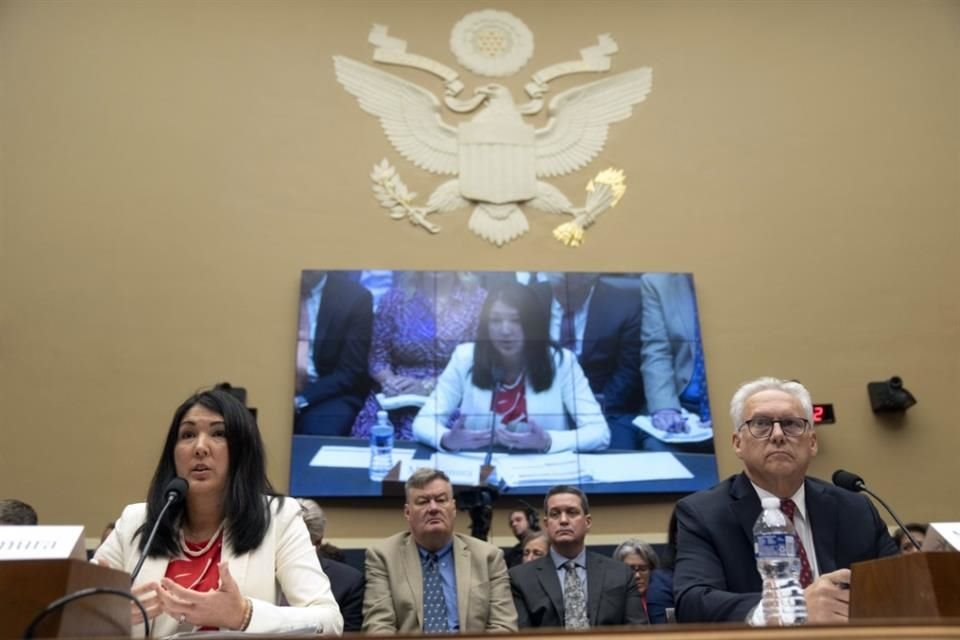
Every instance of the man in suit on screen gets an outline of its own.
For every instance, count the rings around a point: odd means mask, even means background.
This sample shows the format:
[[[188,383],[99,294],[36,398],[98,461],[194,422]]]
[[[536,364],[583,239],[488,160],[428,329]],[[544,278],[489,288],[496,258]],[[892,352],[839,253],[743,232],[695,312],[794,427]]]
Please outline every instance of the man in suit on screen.
[[[628,449],[645,448],[646,438],[630,423],[645,407],[641,365],[641,300],[638,292],[616,287],[600,279],[599,273],[567,273],[551,272],[543,275],[547,280],[531,284],[549,315],[551,340],[574,352],[606,417],[611,433],[609,449]]]
[[[370,378],[367,370],[373,320],[372,297],[367,290],[343,273],[320,271],[304,271],[302,275],[300,325],[297,348],[295,411],[295,433],[334,436],[347,436],[370,389]]]
[[[587,497],[579,488],[559,484],[548,491],[544,505],[547,533],[550,540],[550,550],[546,556],[510,569],[510,581],[520,627],[563,627],[569,629],[585,629],[607,625],[635,625],[648,623],[633,571],[625,564],[603,555],[586,551],[585,538],[592,524]]]
[[[653,426],[668,433],[685,431],[687,416],[695,415],[702,424],[711,422],[703,350],[700,335],[696,300],[690,273],[646,273],[641,277],[642,325],[641,367],[648,410]]]
[[[453,532],[456,508],[449,478],[442,471],[424,468],[414,472],[407,481],[404,514],[410,528],[367,549],[363,632],[373,634],[447,633],[452,632],[480,633],[490,631],[509,632],[517,630],[517,618],[510,592],[509,578],[501,550],[486,542]]]
[[[798,533],[801,574],[810,622],[835,623],[848,620],[850,569],[852,563],[897,554],[897,548],[873,505],[865,497],[805,475],[818,448],[809,393],[800,383],[763,377],[742,385],[731,400],[734,451],[743,464],[744,471],[707,490],[686,497],[677,504],[678,534],[674,586],[678,622],[745,622],[763,624],[759,604],[762,588],[754,554],[752,529],[761,511],[761,498],[774,497],[781,499],[781,508],[792,520]]]

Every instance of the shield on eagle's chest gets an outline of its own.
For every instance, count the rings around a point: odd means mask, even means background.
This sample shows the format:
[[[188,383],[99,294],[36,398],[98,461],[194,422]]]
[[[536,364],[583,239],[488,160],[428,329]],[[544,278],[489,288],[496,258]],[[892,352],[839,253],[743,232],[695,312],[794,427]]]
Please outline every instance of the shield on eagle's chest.
[[[461,195],[470,200],[501,204],[525,201],[536,197],[536,178],[534,136],[534,127],[523,123],[469,122],[459,125],[459,182]]]

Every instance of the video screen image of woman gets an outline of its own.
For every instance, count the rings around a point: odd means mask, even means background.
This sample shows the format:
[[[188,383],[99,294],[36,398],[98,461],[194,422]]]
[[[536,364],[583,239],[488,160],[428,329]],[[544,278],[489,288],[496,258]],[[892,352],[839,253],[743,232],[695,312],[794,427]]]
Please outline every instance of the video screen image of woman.
[[[592,493],[682,493],[706,488],[717,481],[711,410],[694,283],[690,273],[640,273],[472,271],[304,270],[301,277],[295,367],[294,416],[290,487],[293,495],[315,497],[399,495],[407,477],[420,466],[443,469],[457,486],[490,486],[515,495],[542,495],[552,484],[579,484]]]

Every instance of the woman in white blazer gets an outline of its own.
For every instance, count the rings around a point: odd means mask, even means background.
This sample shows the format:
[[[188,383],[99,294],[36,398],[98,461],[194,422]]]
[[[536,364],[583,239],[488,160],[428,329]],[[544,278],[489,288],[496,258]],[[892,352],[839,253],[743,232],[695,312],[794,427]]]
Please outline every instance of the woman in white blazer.
[[[491,443],[509,450],[538,452],[593,451],[609,446],[610,432],[600,407],[574,354],[549,342],[548,317],[533,290],[511,282],[489,293],[481,312],[476,342],[459,345],[437,381],[436,387],[415,419],[413,426],[414,438],[442,450],[455,451],[487,448]]]
[[[311,542],[296,501],[276,496],[266,476],[263,444],[255,420],[242,403],[225,391],[216,389],[195,394],[178,408],[169,429],[163,451],[148,492],[147,502],[128,506],[116,524],[116,528],[95,554],[95,561],[119,570],[132,571],[166,500],[166,486],[175,477],[185,478],[188,488],[185,500],[165,515],[132,590],[146,608],[153,636],[165,636],[182,631],[223,629],[267,633],[298,632],[340,635],[343,621]],[[135,607],[133,636],[143,634],[141,613]]]

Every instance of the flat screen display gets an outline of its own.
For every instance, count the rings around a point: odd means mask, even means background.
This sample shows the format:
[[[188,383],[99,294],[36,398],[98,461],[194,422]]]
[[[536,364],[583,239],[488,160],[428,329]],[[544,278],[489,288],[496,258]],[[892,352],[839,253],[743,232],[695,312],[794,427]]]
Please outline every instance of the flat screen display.
[[[459,487],[490,485],[517,496],[541,496],[554,484],[577,484],[589,493],[686,493],[709,487],[717,481],[712,419],[694,283],[689,273],[634,273],[471,271],[304,270],[301,279],[295,362],[295,385],[290,490],[295,497],[336,497],[400,495],[406,478],[419,467],[442,468]]]

